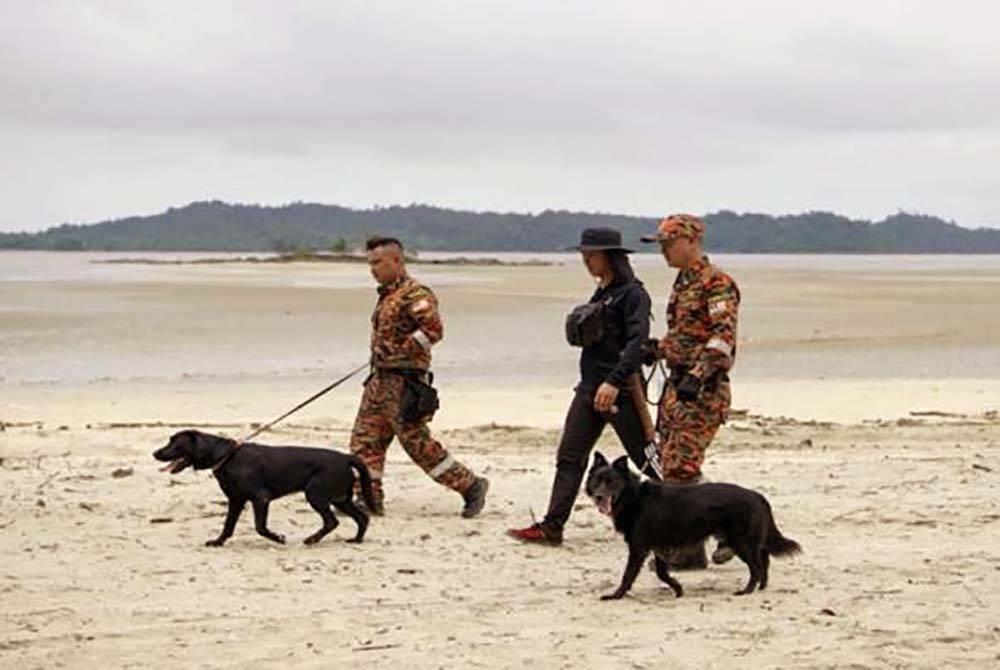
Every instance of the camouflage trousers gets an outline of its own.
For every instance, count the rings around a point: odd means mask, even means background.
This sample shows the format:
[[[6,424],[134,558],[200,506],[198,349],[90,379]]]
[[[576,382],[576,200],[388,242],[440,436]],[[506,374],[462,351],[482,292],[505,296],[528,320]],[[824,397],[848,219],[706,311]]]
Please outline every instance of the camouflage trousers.
[[[669,387],[659,407],[657,426],[664,437],[660,452],[663,481],[678,483],[692,483],[700,479],[707,448],[716,434],[719,427],[727,419],[731,398],[731,389],[728,381],[720,381],[714,388],[704,389],[698,399],[692,402],[683,402],[677,399],[674,387]]]
[[[450,455],[439,442],[433,439],[427,426],[427,420],[415,422],[404,422],[400,415],[405,378],[400,374],[377,370],[366,383],[358,413],[352,430],[350,450],[364,461],[371,474],[374,494],[377,501],[381,502],[383,498],[383,487],[382,482],[387,449],[395,436],[411,459],[425,471],[435,481],[461,494],[465,493],[476,479],[474,473]]]

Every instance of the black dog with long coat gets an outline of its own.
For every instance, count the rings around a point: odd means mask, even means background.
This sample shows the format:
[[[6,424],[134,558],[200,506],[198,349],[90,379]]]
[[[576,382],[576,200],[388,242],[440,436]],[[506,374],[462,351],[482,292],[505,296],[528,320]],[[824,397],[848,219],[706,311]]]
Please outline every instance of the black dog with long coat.
[[[293,492],[304,491],[308,502],[323,519],[322,528],[305,539],[306,545],[317,542],[339,525],[330,505],[350,516],[357,523],[357,534],[350,542],[362,542],[368,523],[368,516],[353,503],[355,471],[360,479],[362,495],[370,510],[375,508],[369,471],[358,457],[327,449],[289,446],[285,447],[270,447],[253,443],[239,443],[234,440],[193,430],[186,430],[172,435],[168,444],[153,453],[155,459],[170,462],[164,469],[175,475],[190,466],[197,470],[212,468],[222,490],[228,498],[228,512],[221,535],[207,542],[206,546],[221,546],[231,536],[246,502],[252,502],[256,531],[262,536],[278,543],[285,543],[285,537],[267,529],[268,506],[271,501]]]
[[[616,530],[624,535],[629,549],[628,561],[620,586],[602,599],[620,599],[629,591],[649,553],[654,552],[656,575],[680,597],[683,592],[682,585],[668,573],[667,551],[706,539],[710,534],[725,541],[749,568],[751,578],[737,595],[749,594],[758,587],[762,590],[767,586],[770,557],[798,553],[801,549],[798,543],[782,536],[775,524],[769,503],[760,493],[731,484],[709,483],[690,486],[675,486],[649,481],[640,483],[638,475],[629,470],[627,457],[622,456],[611,465],[600,452],[595,452],[586,483],[586,491],[602,513],[612,517]]]

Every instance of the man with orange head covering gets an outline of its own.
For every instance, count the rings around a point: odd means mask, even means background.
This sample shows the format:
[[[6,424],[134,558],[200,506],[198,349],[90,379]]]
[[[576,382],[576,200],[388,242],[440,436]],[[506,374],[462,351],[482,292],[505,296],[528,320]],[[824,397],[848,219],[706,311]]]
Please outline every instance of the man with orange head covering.
[[[660,403],[657,423],[662,439],[660,462],[663,481],[678,484],[695,484],[702,480],[701,468],[707,448],[722,423],[727,419],[731,401],[729,373],[735,359],[737,323],[740,293],[731,276],[709,262],[702,249],[704,222],[691,214],[674,214],[662,220],[655,234],[641,238],[645,242],[658,242],[669,266],[678,269],[667,308],[668,332],[659,340],[659,353],[670,369],[670,384]],[[702,568],[707,565],[703,543],[677,552],[675,569]],[[722,538],[712,560],[723,563],[733,555]]]

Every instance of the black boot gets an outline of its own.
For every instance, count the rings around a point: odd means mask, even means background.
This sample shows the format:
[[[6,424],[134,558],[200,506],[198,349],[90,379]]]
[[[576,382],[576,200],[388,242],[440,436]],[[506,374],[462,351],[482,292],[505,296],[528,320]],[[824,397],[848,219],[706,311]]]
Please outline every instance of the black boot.
[[[464,518],[471,518],[476,516],[480,513],[484,506],[487,492],[489,487],[489,481],[483,477],[477,477],[473,483],[463,496],[464,500],[464,506],[461,515]]]
[[[719,540],[718,544],[711,557],[712,562],[717,565],[723,564],[731,560],[735,554],[731,547],[723,540]]]
[[[356,483],[354,494],[354,502],[357,507],[371,516],[384,516],[384,506],[383,502],[384,496],[381,484],[381,480],[373,480],[372,485],[372,489],[374,508],[370,508],[365,499],[360,487],[360,483]]]
[[[704,541],[703,541],[670,550],[668,556],[668,565],[671,570],[680,571],[688,571],[705,569],[708,565],[705,549]]]

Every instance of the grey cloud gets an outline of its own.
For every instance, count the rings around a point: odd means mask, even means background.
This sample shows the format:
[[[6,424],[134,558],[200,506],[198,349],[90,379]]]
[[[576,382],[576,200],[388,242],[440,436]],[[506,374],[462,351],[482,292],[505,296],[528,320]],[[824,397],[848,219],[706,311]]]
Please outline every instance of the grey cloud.
[[[267,202],[312,199],[355,205],[414,200],[484,209],[578,208],[654,215],[669,201],[694,211],[722,207],[785,211],[822,207],[874,218],[901,207],[956,217],[971,224],[1000,223],[1000,208],[985,167],[1000,138],[1000,56],[993,29],[1000,10],[994,3],[839,2],[545,2],[150,2],[14,2],[0,17],[0,136],[7,150],[0,160],[0,229],[151,211],[206,196]]]
[[[710,16],[691,35],[683,30],[683,14],[650,10],[636,17],[593,8],[596,16],[560,11],[561,3],[513,12],[498,4],[476,13],[451,2],[368,11],[320,8],[282,11],[274,3],[237,3],[230,14],[207,2],[215,12],[180,4],[189,10],[153,11],[149,5],[120,5],[118,12],[65,4],[54,16],[33,9],[17,29],[47,23],[57,39],[41,43],[25,29],[0,45],[0,79],[8,92],[1,119],[21,124],[152,129],[235,126],[340,128],[344,130],[385,127],[543,131],[566,129],[606,130],[651,125],[663,118],[714,126],[742,123],[825,130],[984,124],[996,119],[1000,101],[987,85],[999,73],[976,63],[961,63],[952,53],[960,44],[920,37],[884,36],[835,22],[821,28],[811,24],[785,35],[753,28],[733,36]]]

